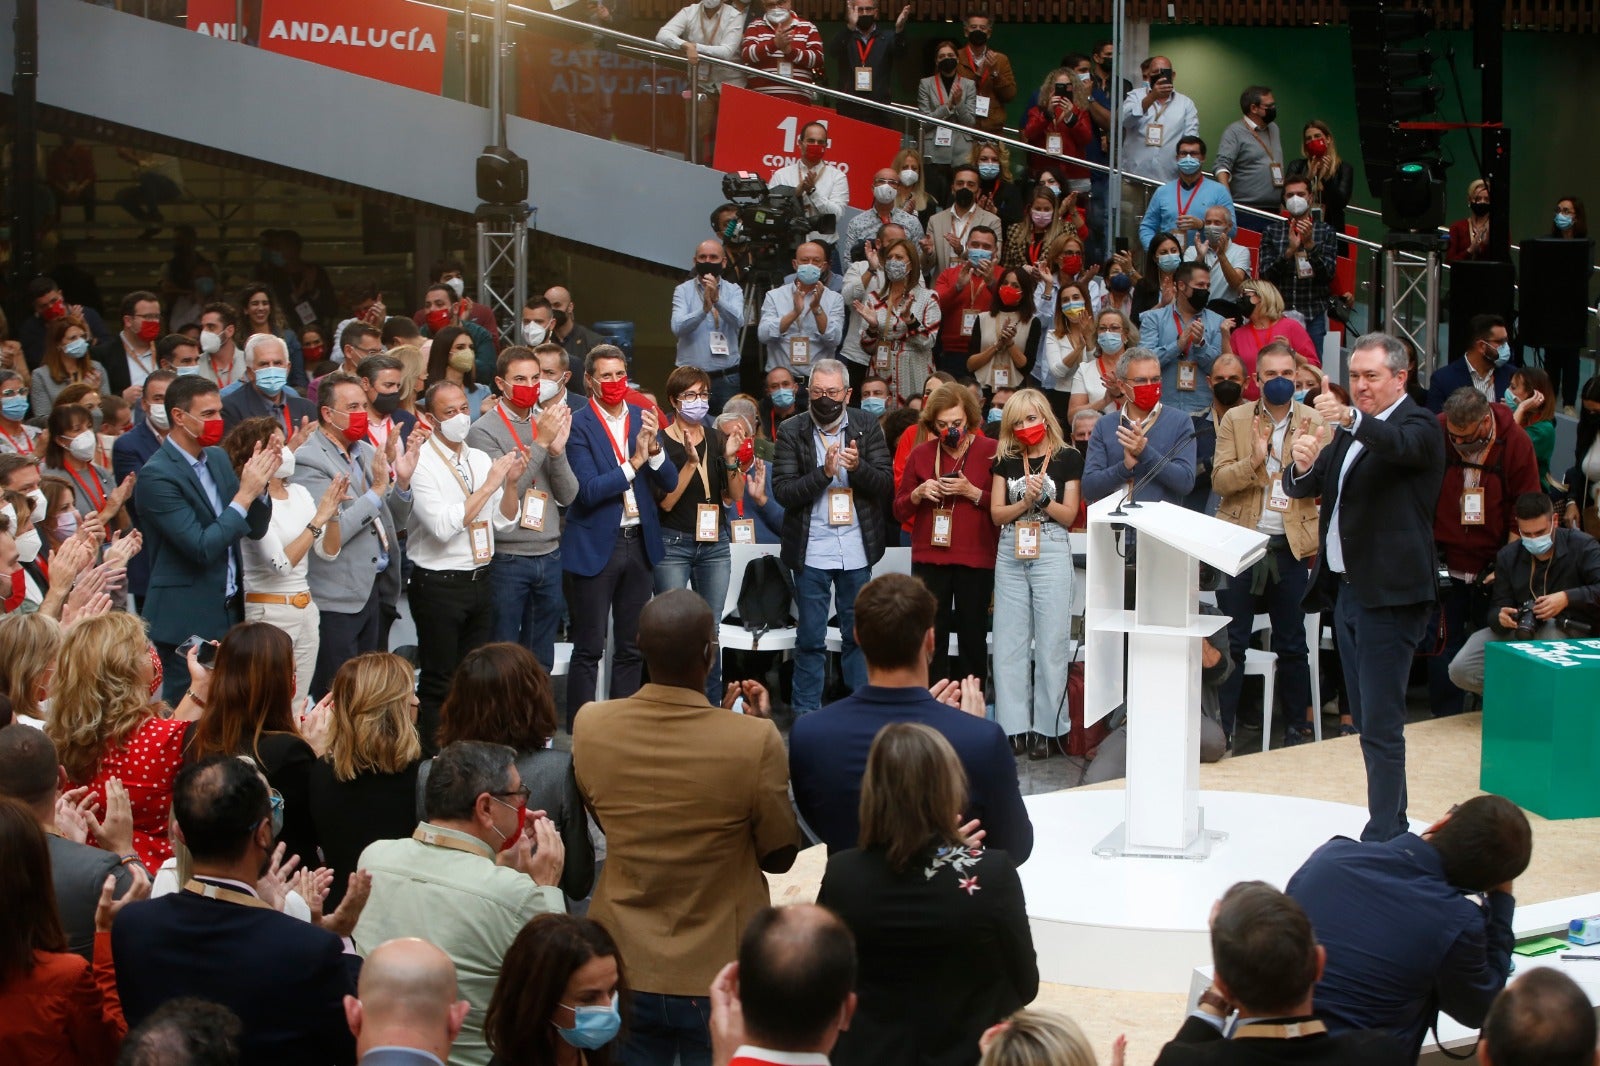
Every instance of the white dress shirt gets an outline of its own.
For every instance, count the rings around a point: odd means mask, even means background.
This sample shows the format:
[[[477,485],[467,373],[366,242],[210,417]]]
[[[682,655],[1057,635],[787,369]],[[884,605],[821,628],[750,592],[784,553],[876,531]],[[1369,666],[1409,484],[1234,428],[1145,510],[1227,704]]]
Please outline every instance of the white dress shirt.
[[[773,173],[769,186],[787,186],[798,189],[807,171],[816,175],[813,190],[801,197],[811,217],[830,214],[836,216],[837,228],[835,234],[825,235],[815,230],[808,234],[808,240],[819,242],[831,247],[846,225],[845,213],[849,198],[848,180],[843,172],[826,160],[814,168],[808,168],[802,161],[780,168]]]
[[[630,440],[628,423],[630,408],[626,403],[619,414],[613,415],[597,404],[596,409],[600,415],[606,432],[621,453],[620,467],[631,486],[636,481],[637,471],[628,459],[634,449],[634,441]],[[659,449],[647,459],[647,464],[652,470],[659,469],[666,459],[664,448]],[[624,506],[620,527],[625,528],[639,525],[642,520],[636,515],[630,517]],[[639,491],[636,485],[632,491]]]
[[[476,491],[487,480],[493,460],[480,450],[462,444],[456,454],[446,444],[430,439],[423,447],[412,479],[413,507],[408,522],[407,553],[417,567],[439,571],[466,571],[488,564],[475,562],[464,513],[467,494]],[[473,520],[490,522],[490,551],[493,552],[493,530],[512,528],[521,516],[505,517],[499,509],[503,491],[497,488]]]
[[[1343,482],[1356,457],[1362,452],[1363,446],[1359,439],[1354,439],[1347,450],[1338,477],[1338,501],[1329,519],[1326,548],[1328,568],[1333,572],[1343,574],[1345,567],[1340,529],[1340,513],[1344,499]],[[1407,397],[1402,390],[1401,396],[1375,417],[1380,420],[1386,420]],[[1359,409],[1353,408],[1354,416],[1352,423],[1347,429],[1340,427],[1354,437],[1364,416]]]
[[[1197,108],[1192,99],[1175,90],[1165,106],[1154,104],[1147,110],[1141,106],[1149,87],[1138,84],[1127,94],[1121,107],[1122,139],[1121,166],[1126,170],[1164,182],[1175,180],[1179,175],[1176,162],[1176,147],[1180,137],[1199,134],[1199,124]],[[1160,145],[1148,143],[1151,125],[1161,126]]]

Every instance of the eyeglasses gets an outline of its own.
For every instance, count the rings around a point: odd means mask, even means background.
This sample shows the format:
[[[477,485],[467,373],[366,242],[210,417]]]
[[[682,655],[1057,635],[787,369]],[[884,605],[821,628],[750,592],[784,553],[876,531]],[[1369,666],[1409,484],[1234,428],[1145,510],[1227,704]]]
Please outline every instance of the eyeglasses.
[[[29,389],[26,387],[9,390],[0,390],[0,398],[25,397],[29,396]]]
[[[1136,386],[1142,386],[1160,384],[1162,379],[1158,376],[1155,377],[1135,378],[1127,379],[1129,385]]]
[[[843,399],[848,391],[848,387],[839,387],[828,389],[813,386],[809,390],[809,395],[811,399],[819,399],[825,397],[830,399],[839,400]]]
[[[529,787],[525,785],[518,789],[490,794],[492,798],[506,806],[511,807],[512,805],[504,802],[506,797],[515,798],[518,802],[515,809],[526,807],[531,791]]]
[[[384,349],[380,347],[376,349],[356,348],[357,354],[364,358],[376,356],[384,354]]]
[[[680,394],[679,399],[683,401],[709,400],[709,392],[703,391],[690,391]]]

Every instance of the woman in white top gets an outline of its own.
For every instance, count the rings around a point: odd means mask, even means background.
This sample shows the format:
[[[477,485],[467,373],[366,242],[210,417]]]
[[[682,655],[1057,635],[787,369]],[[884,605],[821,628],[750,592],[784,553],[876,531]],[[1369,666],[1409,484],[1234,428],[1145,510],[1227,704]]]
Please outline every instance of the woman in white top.
[[[1029,377],[1038,354],[1043,325],[1035,313],[1034,292],[1027,274],[1019,266],[1006,266],[992,282],[990,309],[980,313],[974,323],[971,352],[965,366],[986,389],[1021,387]]]
[[[870,278],[866,280],[863,296],[852,303],[860,322],[853,339],[866,359],[871,372],[889,383],[892,401],[899,406],[921,393],[932,368],[932,350],[941,320],[940,306],[932,291],[924,285],[919,250],[909,239],[899,239],[867,252]],[[848,351],[840,352],[847,358],[852,358]]]
[[[1116,375],[1116,365],[1123,351],[1139,344],[1139,332],[1126,315],[1116,309],[1106,309],[1095,315],[1095,352],[1080,363],[1073,385],[1069,409],[1069,421],[1081,408],[1090,407],[1099,412],[1121,409],[1123,397]]]
[[[1043,357],[1035,374],[1040,381],[1058,425],[1069,424],[1070,401],[1079,368],[1085,359],[1092,359],[1097,352],[1095,333],[1095,319],[1089,309],[1087,286],[1069,280],[1061,286],[1052,328],[1046,331],[1043,343]]]
[[[314,503],[305,487],[287,482],[294,470],[294,452],[309,436],[312,426],[299,431],[286,445],[281,426],[275,418],[265,417],[242,421],[222,442],[235,470],[241,470],[259,448],[280,450],[283,460],[267,486],[273,508],[268,531],[259,541],[247,539],[241,542],[246,621],[269,623],[284,631],[293,641],[295,662],[295,707],[304,707],[315,666],[320,640],[320,614],[309,593],[307,553],[314,549],[320,559],[331,560],[337,556],[342,542],[337,510],[348,488],[348,478],[341,475],[333,479],[319,502]]]

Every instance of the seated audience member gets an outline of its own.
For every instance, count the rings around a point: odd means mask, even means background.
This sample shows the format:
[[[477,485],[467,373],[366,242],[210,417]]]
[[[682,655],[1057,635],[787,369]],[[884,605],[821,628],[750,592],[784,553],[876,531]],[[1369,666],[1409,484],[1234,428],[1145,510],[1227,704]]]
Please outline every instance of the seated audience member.
[[[128,1033],[117,1061],[120,1066],[236,1066],[240,1061],[241,1024],[238,1017],[226,1007],[197,998],[189,997],[167,1001]]]
[[[769,697],[763,687],[749,680],[730,687],[723,706],[742,695],[751,713],[732,715],[706,701],[705,681],[717,649],[717,622],[703,598],[680,588],[653,598],[640,615],[638,644],[653,681],[629,698],[589,704],[572,736],[574,765],[585,803],[607,835],[607,855],[589,914],[612,933],[629,965],[633,991],[630,1033],[624,1053],[630,1062],[668,1063],[678,1053],[688,1062],[704,1062],[711,1040],[696,1005],[749,916],[769,902],[765,872],[787,872],[798,850],[798,831],[791,805],[781,736],[766,718]]]
[[[415,674],[409,662],[389,652],[367,652],[345,662],[334,677],[328,702],[326,731],[319,759],[311,766],[307,800],[318,846],[334,877],[323,909],[330,911],[342,900],[350,876],[357,871],[359,855],[373,841],[404,837],[417,827],[421,746],[415,729],[418,701],[413,688]]]
[[[981,1053],[980,1066],[1098,1066],[1098,1060],[1088,1039],[1076,1022],[1066,1015],[1050,1011],[1023,1009],[985,1032],[979,1043]],[[1114,1044],[1111,1060],[1112,1066],[1121,1066],[1126,1039],[1120,1036]]]
[[[1157,1066],[1210,1063],[1301,1063],[1403,1066],[1415,1060],[1395,1037],[1384,1033],[1357,1030],[1332,1033],[1313,1009],[1313,992],[1329,954],[1315,939],[1311,923],[1295,900],[1262,881],[1238,882],[1225,893],[1212,912],[1210,936],[1214,969],[1212,985],[1201,994],[1199,1006],[1157,1057]],[[1239,1015],[1231,1030],[1225,1032],[1230,1014]]]
[[[1478,1061],[1485,1066],[1591,1066],[1600,1061],[1600,1052],[1596,1051],[1597,1030],[1594,1011],[1583,988],[1564,971],[1551,967],[1532,968],[1509,984],[1495,1000],[1484,1023],[1477,1050]]]
[[[142,622],[129,614],[114,612],[76,622],[65,634],[51,687],[51,707],[45,730],[55,743],[70,784],[89,786],[97,801],[103,803],[110,778],[116,777],[128,791],[133,817],[133,847],[146,868],[153,871],[171,855],[167,824],[174,780],[181,764],[184,734],[189,721],[199,717],[205,693],[190,690],[169,719],[159,697],[162,678],[159,660],[147,640]],[[192,677],[201,690],[209,686],[209,669],[194,664],[191,652]]]
[[[385,941],[421,933],[452,957],[464,996],[474,1005],[458,1036],[451,1062],[485,1066],[491,1058],[483,1034],[484,1013],[506,952],[527,920],[540,913],[565,911],[565,903],[558,889],[564,855],[560,838],[548,818],[530,819],[513,749],[497,744],[459,741],[444,748],[434,760],[424,796],[425,821],[407,838],[377,841],[363,850],[358,865],[372,874],[372,895],[353,932],[357,950],[369,951]]]
[[[125,789],[115,780],[108,782],[106,807],[98,818],[92,805],[79,806],[74,796],[62,796],[62,774],[54,745],[46,734],[31,726],[16,724],[0,728],[0,794],[28,807],[46,834],[58,913],[69,951],[90,960],[95,928],[95,910],[108,877],[113,881],[115,898],[124,896],[134,881],[136,869],[148,876],[132,847],[132,818]],[[92,835],[99,847],[86,844],[87,835]]]
[[[1335,838],[1317,849],[1290,879],[1286,891],[1303,907],[1328,957],[1316,991],[1315,1012],[1334,1032],[1378,1028],[1399,1037],[1413,1058],[1440,1009],[1467,1027],[1479,1027],[1507,977],[1512,946],[1513,880],[1527,868],[1531,851],[1531,831],[1525,814],[1508,799],[1482,794],[1459,805],[1419,835],[1408,832],[1382,843]]]
[[[199,996],[232,1009],[242,1024],[240,1043],[245,1063],[355,1062],[354,1043],[344,1022],[343,997],[354,992],[361,959],[342,950],[340,938],[329,931],[278,912],[258,896],[254,881],[267,866],[275,841],[273,806],[265,779],[250,762],[231,755],[216,755],[186,767],[177,779],[173,803],[178,829],[192,857],[192,874],[180,891],[127,908],[116,921],[111,937],[122,1005],[129,1023],[137,1026],[165,1002],[185,996]]]
[[[739,945],[737,960],[723,967],[710,990],[711,1028],[716,1038],[713,1061],[720,1065],[734,1059],[757,1064],[824,1063],[843,1032],[849,1028],[857,1006],[857,961],[853,936],[839,917],[826,908],[808,903],[775,908],[765,908],[754,915]]]
[[[625,1009],[630,1000],[623,964],[614,941],[601,925],[584,917],[562,914],[538,915],[522,929],[508,951],[487,1010],[485,1029],[488,1043],[497,1063],[516,1063],[525,1066],[557,1066],[577,1060],[592,1066],[611,1066]]]
[[[461,1029],[471,1003],[459,998],[455,967],[447,954],[423,939],[401,938],[382,943],[367,956],[362,968],[356,996],[345,996],[344,1009],[349,1028],[355,1038],[361,1066],[427,1066],[448,1061],[452,1043]]]
[[[1172,458],[1148,483],[1132,494],[1137,502],[1163,501],[1181,505],[1193,487],[1196,451],[1191,432],[1192,420],[1181,410],[1164,405],[1160,358],[1147,348],[1125,349],[1117,364],[1117,380],[1126,398],[1121,410],[1102,416],[1089,439],[1081,492],[1090,504],[1143,481],[1170,452]]]
[[[553,822],[564,844],[565,862],[559,887],[574,901],[588,897],[594,880],[594,854],[585,812],[574,774],[571,753],[548,746],[558,729],[552,680],[532,652],[516,643],[489,643],[466,654],[457,668],[440,712],[440,745],[464,741],[506,744],[517,752],[516,766],[531,810],[542,811]],[[424,763],[418,771],[419,794],[426,789],[431,764]]]
[[[966,818],[979,821],[987,832],[986,844],[1006,851],[1018,865],[1026,861],[1033,847],[1033,827],[1020,797],[1013,754],[1004,731],[983,716],[983,702],[975,684],[966,685],[959,706],[947,705],[940,696],[954,696],[960,686],[951,682],[928,690],[928,664],[933,655],[936,599],[918,579],[907,575],[888,574],[872,580],[860,591],[855,604],[855,634],[867,663],[867,684],[851,695],[795,722],[790,739],[790,767],[796,806],[808,826],[834,853],[857,845],[861,837],[860,810],[861,785],[873,740],[885,724],[910,721],[934,727],[948,739],[962,762],[968,789],[960,810]]]
[[[898,721],[885,726],[873,741],[860,787],[860,845],[830,856],[817,901],[838,913],[857,940],[862,967],[857,1014],[832,1055],[838,1066],[975,1062],[982,1031],[1032,1000],[1038,989],[1038,969],[1021,886],[1013,859],[1003,851],[981,848],[965,838],[959,826],[967,795],[966,779],[953,747],[935,728]],[[962,929],[962,936],[951,939],[950,929]]]
[[[107,941],[103,936],[120,906],[111,903],[108,890],[97,897],[98,911],[95,921],[96,960],[93,966],[69,950],[56,904],[47,834],[27,805],[5,797],[0,802],[0,897],[5,900],[5,916],[0,928],[0,1061],[31,1066],[70,1066],[110,1062],[127,1027],[117,1003]],[[124,898],[140,898],[148,894],[148,882],[141,877],[138,892]]]
[[[1450,682],[1462,691],[1483,693],[1485,648],[1490,641],[1519,640],[1558,640],[1591,634],[1600,623],[1600,543],[1586,532],[1558,525],[1550,498],[1541,492],[1518,496],[1514,506],[1514,519],[1518,538],[1500,549],[1494,561],[1495,580],[1490,586],[1489,625],[1472,633],[1449,664]],[[1532,626],[1525,628],[1526,614],[1531,606]]]

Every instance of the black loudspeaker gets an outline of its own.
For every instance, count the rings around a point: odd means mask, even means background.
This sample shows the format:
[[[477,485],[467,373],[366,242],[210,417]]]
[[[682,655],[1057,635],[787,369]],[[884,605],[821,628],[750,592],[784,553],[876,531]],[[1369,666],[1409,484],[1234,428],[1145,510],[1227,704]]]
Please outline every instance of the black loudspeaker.
[[[529,186],[527,162],[504,146],[490,146],[485,148],[478,158],[476,166],[476,186],[479,199],[488,204],[518,204],[527,199]]]
[[[1448,339],[1449,350],[1440,354],[1451,360],[1460,357],[1469,342],[1469,321],[1479,314],[1496,314],[1506,320],[1515,341],[1519,337],[1514,318],[1514,294],[1515,272],[1511,263],[1499,262],[1462,261],[1453,263],[1449,272]]]
[[[1527,239],[1521,246],[1520,326],[1519,335],[1522,344],[1529,347],[1566,349],[1581,348],[1587,345],[1588,300],[1595,243],[1589,239],[1546,238]]]

